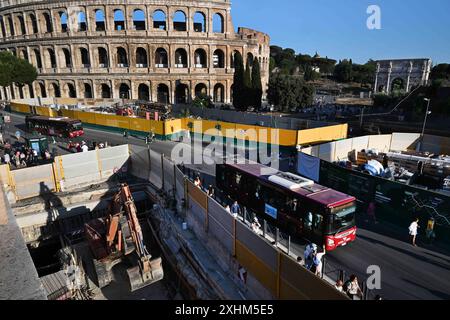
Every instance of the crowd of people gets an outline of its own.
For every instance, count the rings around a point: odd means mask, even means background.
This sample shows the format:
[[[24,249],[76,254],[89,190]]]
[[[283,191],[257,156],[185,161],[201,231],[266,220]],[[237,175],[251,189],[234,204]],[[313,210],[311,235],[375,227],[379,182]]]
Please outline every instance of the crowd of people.
[[[108,142],[103,143],[103,142],[98,143],[94,141],[90,147],[85,141],[82,141],[81,143],[69,141],[68,145],[68,149],[73,153],[88,152],[88,151],[93,150],[103,149],[108,147]]]
[[[11,169],[15,168],[15,169],[33,166],[40,164],[41,159],[45,161],[49,161],[54,157],[48,150],[44,150],[40,153],[36,150],[23,144],[20,144],[13,147],[9,141],[4,141],[0,140],[3,151],[3,155],[1,157],[1,164],[5,164],[9,165]]]

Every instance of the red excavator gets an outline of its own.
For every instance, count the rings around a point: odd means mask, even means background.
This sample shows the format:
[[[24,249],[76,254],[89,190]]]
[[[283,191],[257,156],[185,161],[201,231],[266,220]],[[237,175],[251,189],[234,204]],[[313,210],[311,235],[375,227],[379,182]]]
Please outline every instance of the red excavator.
[[[162,262],[161,258],[152,259],[145,246],[141,227],[137,217],[137,210],[128,184],[121,184],[119,192],[115,194],[109,208],[109,215],[105,218],[99,218],[85,224],[85,234],[94,258],[94,264],[100,289],[106,286],[112,281],[111,269],[125,258],[129,258],[129,261],[133,266],[127,270],[128,275],[132,292],[149,285],[162,279],[163,275]]]

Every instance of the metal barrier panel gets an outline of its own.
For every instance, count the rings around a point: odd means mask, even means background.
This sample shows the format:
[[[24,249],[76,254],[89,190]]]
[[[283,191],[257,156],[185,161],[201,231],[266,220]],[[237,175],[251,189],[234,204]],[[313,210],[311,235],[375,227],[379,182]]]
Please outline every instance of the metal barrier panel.
[[[162,173],[163,175],[162,169],[161,156],[160,154],[150,150],[150,182],[159,188],[162,188]]]
[[[249,251],[253,252],[265,265],[273,271],[276,272],[277,268],[277,251],[268,243],[262,238],[249,229],[244,225],[240,222],[236,222],[236,239],[245,245]]]
[[[148,149],[144,148],[139,148],[135,146],[130,146],[131,150],[131,174],[138,178],[145,179],[143,180],[149,181],[150,173],[149,153]]]
[[[392,139],[390,147],[390,151],[404,151],[408,149],[409,148],[415,149],[415,146],[420,137],[420,134],[410,133],[393,133],[392,135]]]
[[[335,144],[335,153],[334,157],[331,161],[337,161],[341,160],[348,159],[348,154],[352,149],[352,139],[348,139],[344,140],[338,141]]]
[[[380,152],[389,152],[389,150],[391,142],[392,135],[373,135],[369,136],[369,143],[368,148],[371,149],[375,149],[379,151]]]
[[[352,145],[351,150],[356,150],[356,152],[359,152],[364,149],[365,150],[369,149],[368,148],[369,142],[369,136],[364,136],[360,137],[354,138],[352,140]]]
[[[99,163],[96,150],[92,151],[84,152],[61,156],[64,175],[64,188],[68,188],[76,185],[100,180],[101,178],[100,172]]]
[[[127,162],[129,158],[129,152],[128,145],[119,146],[108,148],[98,150],[98,155],[100,163],[100,168],[102,172],[119,170],[125,166],[126,166]]]
[[[319,150],[319,158],[326,161],[330,161],[330,162],[334,161],[335,150],[336,148],[335,142],[330,142],[332,143],[328,143],[320,145]]]
[[[199,188],[195,186],[192,182],[188,181],[188,193],[190,197],[191,198],[198,203],[199,206],[206,210],[207,208],[207,195]]]
[[[22,169],[11,172],[13,179],[15,183],[15,190],[16,196],[19,200],[33,197],[55,191],[55,184],[53,172],[52,164],[42,165],[42,166],[27,168]]]
[[[176,177],[176,190],[178,199],[184,199],[185,197],[185,191],[184,176],[181,170],[180,170],[176,167],[175,171]]]
[[[191,214],[198,223],[203,227],[205,227],[206,219],[206,212],[204,208],[203,208],[195,201],[190,197],[189,198],[189,210],[188,214]]]
[[[233,252],[234,235],[234,218],[219,204],[215,201],[209,197],[208,202],[208,224],[209,228],[208,232],[216,237],[217,240],[227,249],[230,254]]]
[[[170,192],[175,188],[174,177],[174,165],[169,159],[165,158],[163,158],[164,176],[164,189],[166,192]]]
[[[241,265],[250,273],[266,288],[275,296],[277,295],[277,273],[275,272],[267,265],[254,253],[250,250],[240,241],[236,240],[236,258]],[[273,251],[275,251],[275,248],[269,248]]]
[[[279,299],[285,299],[296,300],[300,299],[319,300],[349,300],[346,296],[338,292],[334,287],[322,280],[320,280],[312,273],[300,265],[291,258],[285,255],[281,255],[280,266]]]
[[[208,199],[208,209],[209,217],[215,219],[227,233],[228,232],[229,234],[233,234],[233,228],[234,230],[233,223],[234,217],[229,213],[218,203],[213,199],[209,198]]]

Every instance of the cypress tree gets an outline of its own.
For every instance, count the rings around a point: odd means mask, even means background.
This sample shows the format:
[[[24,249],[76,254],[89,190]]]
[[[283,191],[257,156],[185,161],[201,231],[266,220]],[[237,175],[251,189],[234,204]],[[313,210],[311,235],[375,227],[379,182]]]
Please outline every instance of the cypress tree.
[[[234,70],[235,68],[233,83],[233,104],[236,109],[241,109],[245,108],[243,99],[244,95],[244,68],[242,55],[237,51],[234,56]]]
[[[253,95],[251,75],[250,61],[247,59],[245,72],[244,77],[244,89],[243,100],[244,106],[243,104],[244,109],[247,109],[253,102]]]
[[[251,80],[252,86],[251,84],[253,95],[252,93],[253,100],[252,104],[258,111],[261,107],[262,97],[263,92],[262,85],[260,67],[259,60],[255,57],[253,64]]]

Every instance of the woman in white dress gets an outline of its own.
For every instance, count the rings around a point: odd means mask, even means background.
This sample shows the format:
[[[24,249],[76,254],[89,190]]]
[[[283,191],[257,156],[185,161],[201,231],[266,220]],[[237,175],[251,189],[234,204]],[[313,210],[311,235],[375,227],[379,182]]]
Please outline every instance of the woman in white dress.
[[[418,232],[419,224],[418,226],[419,221],[418,217],[417,219],[413,221],[409,227],[409,233],[411,240],[413,246],[417,246],[416,244],[416,240]]]

